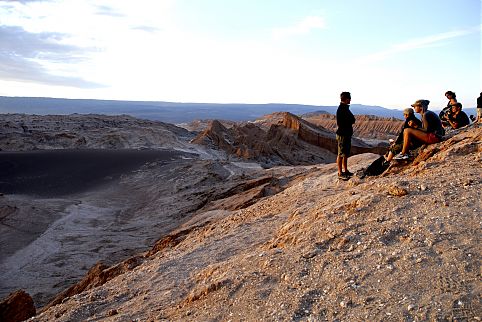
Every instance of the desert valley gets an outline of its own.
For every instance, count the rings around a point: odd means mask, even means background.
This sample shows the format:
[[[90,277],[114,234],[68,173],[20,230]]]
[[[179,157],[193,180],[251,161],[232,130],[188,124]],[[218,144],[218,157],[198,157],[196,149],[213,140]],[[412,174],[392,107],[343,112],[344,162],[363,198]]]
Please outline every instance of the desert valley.
[[[421,148],[412,163],[395,162],[380,176],[355,176],[348,181],[338,180],[336,173],[335,117],[328,113],[310,113],[300,116],[287,112],[275,112],[250,121],[201,120],[177,125],[123,115],[78,114],[58,115],[2,114],[0,121],[0,298],[0,317],[15,321],[172,321],[481,321],[482,315],[480,268],[481,241],[482,127],[477,123],[449,133],[443,142]],[[396,137],[403,123],[399,119],[357,114],[350,169],[360,173],[387,150],[387,139]]]

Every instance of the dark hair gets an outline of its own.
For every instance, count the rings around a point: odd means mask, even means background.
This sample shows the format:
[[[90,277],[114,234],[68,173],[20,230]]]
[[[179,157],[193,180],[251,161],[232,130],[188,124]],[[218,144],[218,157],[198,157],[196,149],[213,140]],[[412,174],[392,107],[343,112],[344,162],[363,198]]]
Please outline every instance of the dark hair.
[[[451,105],[456,107],[462,109],[462,104],[458,102],[458,103]]]
[[[340,99],[343,100],[347,99],[351,99],[351,95],[350,92],[342,92],[340,95]]]
[[[456,94],[452,91],[448,91],[444,94],[446,95],[450,95],[454,98],[456,98]]]

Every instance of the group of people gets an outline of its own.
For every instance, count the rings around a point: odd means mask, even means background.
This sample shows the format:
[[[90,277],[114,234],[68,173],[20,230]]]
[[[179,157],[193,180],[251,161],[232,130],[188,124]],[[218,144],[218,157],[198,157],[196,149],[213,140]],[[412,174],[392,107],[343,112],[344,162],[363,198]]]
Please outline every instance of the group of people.
[[[447,105],[438,115],[432,111],[428,110],[429,100],[421,99],[412,104],[412,108],[408,108],[403,111],[405,120],[402,130],[396,140],[392,142],[389,151],[385,157],[385,162],[389,162],[393,159],[398,160],[406,160],[410,158],[409,151],[417,148],[424,144],[432,144],[440,142],[445,134],[445,128],[457,129],[470,124],[470,120],[466,113],[462,111],[462,104],[457,101],[455,92],[447,91],[445,95],[449,101]],[[347,163],[351,148],[351,138],[353,135],[353,125],[355,122],[355,118],[349,108],[351,100],[351,94],[343,91],[340,95],[340,104],[336,113],[337,126],[336,137],[338,148],[337,164],[338,170],[338,177],[344,180],[349,179],[353,174],[348,170]],[[482,92],[477,100],[477,117],[474,121],[482,123]],[[421,115],[421,121],[414,114],[417,113]]]
[[[446,128],[451,128],[456,129],[470,124],[470,120],[466,113],[462,111],[462,104],[457,101],[455,92],[450,91],[446,91],[445,95],[449,101],[447,105],[439,114],[440,119],[442,120],[442,125]]]

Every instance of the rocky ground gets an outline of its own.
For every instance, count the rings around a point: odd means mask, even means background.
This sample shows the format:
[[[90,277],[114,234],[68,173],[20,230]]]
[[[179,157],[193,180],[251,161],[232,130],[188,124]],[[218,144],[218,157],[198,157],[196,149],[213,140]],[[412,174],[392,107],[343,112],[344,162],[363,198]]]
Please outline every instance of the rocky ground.
[[[332,321],[378,320],[395,321],[465,321],[480,320],[482,315],[480,272],[481,194],[482,128],[473,126],[442,143],[431,146],[421,153],[414,165],[398,165],[382,177],[354,178],[346,182],[336,180],[335,165],[302,167],[307,171],[292,185],[279,193],[262,198],[252,205],[234,211],[221,208],[200,214],[174,232],[170,241],[162,240],[150,251],[139,257],[137,266],[97,287],[63,299],[61,303],[34,317],[35,321],[62,321],[101,320],[121,321],[142,320],[253,321],[257,320]],[[365,154],[352,157],[350,161],[353,171],[366,166],[377,156]],[[291,169],[272,169],[265,172],[287,171]]]
[[[296,321],[357,321],[361,320],[406,321],[464,321],[481,320],[482,314],[480,273],[481,200],[482,126],[474,125],[453,133],[449,140],[423,148],[413,163],[394,164],[383,176],[337,180],[335,164],[265,168],[220,158],[180,160],[174,163],[151,163],[97,192],[84,194],[68,200],[46,200],[7,195],[0,197],[3,228],[14,225],[17,215],[26,220],[34,211],[37,228],[28,232],[32,238],[13,247],[0,264],[3,285],[23,287],[33,295],[41,307],[56,293],[64,289],[47,305],[38,309],[33,321],[186,321],[248,321],[271,320]],[[360,154],[349,158],[349,167],[354,171],[367,167],[378,155]],[[90,267],[90,271],[80,282],[72,286]],[[15,235],[0,244],[16,242]]]

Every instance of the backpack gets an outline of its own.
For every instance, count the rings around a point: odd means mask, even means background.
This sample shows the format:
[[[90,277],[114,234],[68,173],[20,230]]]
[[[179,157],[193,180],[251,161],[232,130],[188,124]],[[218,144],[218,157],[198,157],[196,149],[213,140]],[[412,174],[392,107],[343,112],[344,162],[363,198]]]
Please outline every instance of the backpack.
[[[370,164],[364,171],[364,175],[367,176],[376,176],[382,174],[389,167],[390,163],[391,162],[386,162],[384,156],[380,156],[380,157]]]

